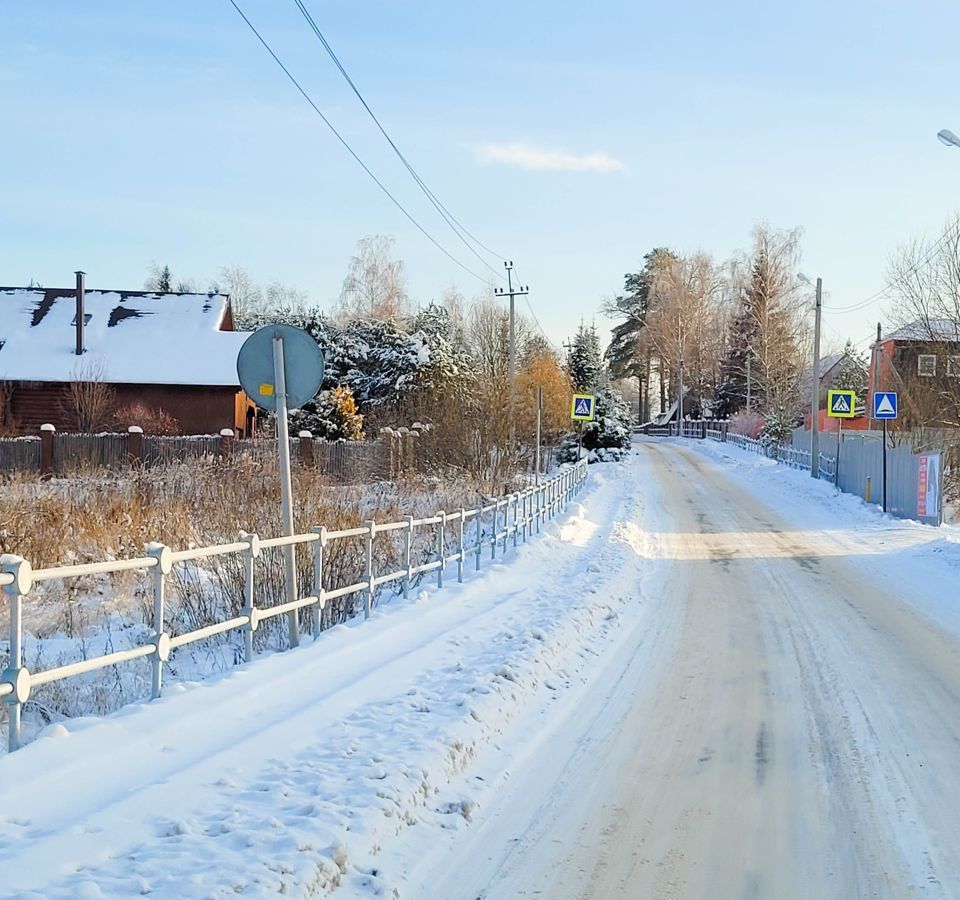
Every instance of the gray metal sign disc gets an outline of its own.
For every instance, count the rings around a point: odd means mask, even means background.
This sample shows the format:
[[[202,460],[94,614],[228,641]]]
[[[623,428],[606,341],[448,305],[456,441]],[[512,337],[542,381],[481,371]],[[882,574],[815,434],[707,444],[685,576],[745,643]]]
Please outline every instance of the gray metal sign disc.
[[[252,333],[242,346],[238,354],[237,371],[241,385],[247,394],[258,407],[272,411],[276,411],[276,388],[274,374],[273,340],[276,335],[282,338],[284,355],[284,370],[288,408],[298,409],[316,396],[322,382],[324,371],[323,355],[315,340],[304,330],[285,324],[267,325]]]

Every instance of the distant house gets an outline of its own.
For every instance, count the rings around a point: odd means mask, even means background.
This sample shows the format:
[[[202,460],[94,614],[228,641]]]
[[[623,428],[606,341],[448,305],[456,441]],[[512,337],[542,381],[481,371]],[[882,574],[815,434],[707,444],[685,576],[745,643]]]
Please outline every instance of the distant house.
[[[827,412],[828,391],[836,388],[847,354],[847,352],[825,355],[819,361],[819,407],[818,430],[822,432],[836,431],[840,428],[839,419],[830,417]],[[870,421],[864,416],[858,416],[857,418],[844,420],[843,425],[844,430],[867,430]],[[809,370],[800,379],[800,394],[808,404],[811,397],[811,374]],[[804,415],[804,429],[810,430],[810,412]]]
[[[253,419],[252,404],[240,388],[236,370],[237,353],[247,335],[234,332],[229,296],[218,294],[86,290],[79,272],[76,287],[67,289],[22,287],[0,288],[0,426],[7,432],[34,433],[42,423],[51,423],[61,430],[75,430],[77,417],[71,409],[80,386],[104,385],[109,394],[111,406],[118,411],[137,405],[172,416],[182,433],[215,433],[226,427],[249,434]],[[115,422],[120,427],[141,423]]]
[[[869,383],[873,385],[875,376],[878,390],[898,391],[901,396],[901,424],[908,426],[919,425],[941,426],[953,424],[960,395],[960,323],[944,318],[913,322],[897,329],[873,346]]]

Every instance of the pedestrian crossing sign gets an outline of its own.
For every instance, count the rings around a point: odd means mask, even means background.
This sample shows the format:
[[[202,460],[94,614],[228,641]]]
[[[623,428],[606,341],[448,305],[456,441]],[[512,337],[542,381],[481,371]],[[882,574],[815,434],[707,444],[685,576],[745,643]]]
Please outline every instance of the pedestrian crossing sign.
[[[852,390],[830,390],[828,393],[828,405],[827,412],[829,417],[844,418],[853,418],[856,414],[856,393]]]
[[[572,399],[571,410],[571,419],[575,421],[594,421],[595,396],[588,394],[574,394]]]

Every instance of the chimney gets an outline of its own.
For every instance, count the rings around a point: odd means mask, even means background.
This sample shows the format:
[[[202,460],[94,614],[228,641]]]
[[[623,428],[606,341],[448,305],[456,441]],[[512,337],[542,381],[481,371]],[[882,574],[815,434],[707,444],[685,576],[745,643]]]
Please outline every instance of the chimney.
[[[85,273],[77,270],[76,275],[76,348],[75,352],[78,357],[84,353],[84,334],[85,318],[84,307],[85,285]]]

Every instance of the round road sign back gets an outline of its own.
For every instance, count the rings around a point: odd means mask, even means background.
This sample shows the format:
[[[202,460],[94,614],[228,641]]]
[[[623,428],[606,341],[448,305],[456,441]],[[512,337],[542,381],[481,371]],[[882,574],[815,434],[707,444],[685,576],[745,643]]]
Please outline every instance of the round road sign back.
[[[242,346],[238,355],[237,370],[241,386],[258,407],[272,411],[276,410],[276,389],[274,373],[273,339],[278,336],[283,340],[284,371],[288,409],[297,409],[314,398],[320,387],[324,372],[323,355],[315,340],[304,330],[285,324],[267,325],[252,333]]]

